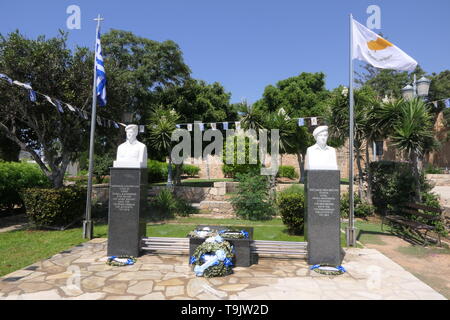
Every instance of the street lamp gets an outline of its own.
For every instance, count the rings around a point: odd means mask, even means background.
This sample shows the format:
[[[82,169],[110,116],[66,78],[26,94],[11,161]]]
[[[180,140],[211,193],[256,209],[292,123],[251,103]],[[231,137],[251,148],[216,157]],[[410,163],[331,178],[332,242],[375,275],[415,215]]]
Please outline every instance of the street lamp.
[[[427,79],[428,78],[423,77],[416,81],[416,75],[414,75],[414,79],[413,86],[409,85],[405,86],[402,90],[402,95],[403,99],[408,101],[414,99],[412,98],[420,97],[424,99],[428,96],[431,80]]]

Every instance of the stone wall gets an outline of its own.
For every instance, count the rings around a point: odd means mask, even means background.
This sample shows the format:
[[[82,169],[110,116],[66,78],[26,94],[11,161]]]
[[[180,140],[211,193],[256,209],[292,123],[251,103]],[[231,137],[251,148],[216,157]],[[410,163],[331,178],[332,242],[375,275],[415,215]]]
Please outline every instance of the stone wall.
[[[174,186],[174,191],[175,195],[188,201],[192,203],[199,203],[203,201],[226,201],[230,197],[225,194],[235,191],[235,185],[238,183],[232,182],[214,182],[213,187],[200,187],[178,186]],[[149,188],[149,195],[152,196],[157,195],[161,190],[167,188],[164,186],[154,186]]]

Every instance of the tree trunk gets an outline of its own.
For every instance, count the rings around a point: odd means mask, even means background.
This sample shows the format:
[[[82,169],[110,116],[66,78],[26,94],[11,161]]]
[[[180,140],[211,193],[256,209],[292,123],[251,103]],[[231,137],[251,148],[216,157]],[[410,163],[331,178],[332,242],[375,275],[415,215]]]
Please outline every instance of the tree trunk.
[[[356,153],[356,160],[358,171],[358,195],[361,200],[363,197],[363,173],[361,163],[361,155],[360,148],[357,148]]]
[[[370,167],[370,162],[369,147],[369,143],[367,140],[366,145],[366,161],[367,185],[366,196],[366,200],[369,204],[373,204],[372,199],[372,185]]]
[[[183,165],[182,163],[180,164],[175,165],[175,172],[174,181],[175,185],[180,185],[181,183],[181,177]]]
[[[299,183],[304,183],[305,181],[305,174],[304,163],[305,155],[301,153],[302,152],[298,150],[297,153],[297,158],[299,166],[300,175],[299,179]]]
[[[418,156],[416,152],[412,151],[410,155],[412,168],[413,174],[415,181],[416,184],[415,189],[415,195],[414,200],[419,203],[421,203],[421,197],[420,178],[420,174],[418,164],[419,166],[418,160]]]
[[[276,187],[276,173],[275,175],[271,175],[269,179],[269,198],[272,203],[275,201]]]
[[[168,174],[167,187],[173,187],[172,170],[172,161],[171,156],[172,150],[170,147],[169,153]]]

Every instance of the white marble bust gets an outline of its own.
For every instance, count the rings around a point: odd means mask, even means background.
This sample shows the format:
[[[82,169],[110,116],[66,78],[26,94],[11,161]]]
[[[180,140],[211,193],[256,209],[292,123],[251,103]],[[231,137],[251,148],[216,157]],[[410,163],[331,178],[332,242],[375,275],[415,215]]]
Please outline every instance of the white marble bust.
[[[308,148],[305,160],[305,170],[338,170],[336,152],[333,147],[327,146],[328,132],[328,126],[319,126],[314,130],[313,135],[317,143]]]
[[[125,128],[127,140],[118,147],[117,152],[117,156],[116,161],[113,162],[113,167],[132,168],[147,168],[147,150],[146,145],[140,142],[136,139],[138,132],[138,125],[129,125]]]

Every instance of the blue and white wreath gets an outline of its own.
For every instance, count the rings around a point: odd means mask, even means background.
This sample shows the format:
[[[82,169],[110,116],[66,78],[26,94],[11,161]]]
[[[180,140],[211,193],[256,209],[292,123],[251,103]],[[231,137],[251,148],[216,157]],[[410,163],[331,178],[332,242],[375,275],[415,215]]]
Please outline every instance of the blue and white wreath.
[[[233,249],[230,243],[224,240],[221,236],[217,235],[217,236],[207,238],[201,245],[197,247],[194,253],[190,258],[190,262],[194,267],[194,273],[198,276],[211,277],[224,276],[232,273],[233,261]]]
[[[318,273],[326,275],[340,275],[346,272],[345,268],[342,266],[337,266],[326,264],[315,264],[317,265],[313,265],[310,269]]]

